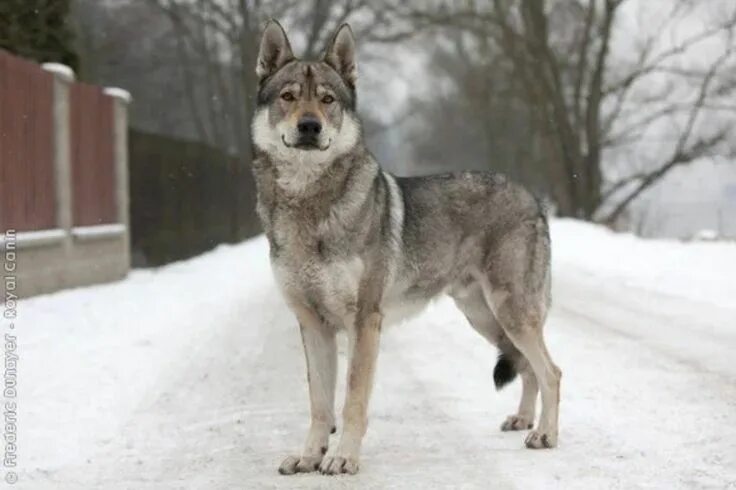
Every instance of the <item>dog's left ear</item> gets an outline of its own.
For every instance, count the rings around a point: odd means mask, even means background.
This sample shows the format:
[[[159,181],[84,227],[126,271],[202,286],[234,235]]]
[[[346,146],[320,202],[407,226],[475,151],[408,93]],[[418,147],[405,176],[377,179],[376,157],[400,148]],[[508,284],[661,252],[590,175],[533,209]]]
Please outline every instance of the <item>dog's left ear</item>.
[[[355,42],[351,27],[347,24],[342,24],[336,33],[327,49],[324,60],[327,64],[334,68],[351,87],[354,88],[357,80],[356,53]]]

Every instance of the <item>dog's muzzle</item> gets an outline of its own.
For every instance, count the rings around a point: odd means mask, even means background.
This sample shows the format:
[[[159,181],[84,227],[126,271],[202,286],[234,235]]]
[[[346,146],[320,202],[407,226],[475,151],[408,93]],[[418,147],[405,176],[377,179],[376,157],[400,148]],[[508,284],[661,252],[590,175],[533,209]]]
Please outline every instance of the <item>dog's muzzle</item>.
[[[320,145],[320,137],[322,130],[322,125],[319,119],[311,115],[305,115],[297,122],[297,138],[295,143],[291,143],[287,142],[286,137],[282,134],[282,140],[285,146],[292,148],[307,150],[318,150],[323,151],[329,148],[330,142],[323,146]]]

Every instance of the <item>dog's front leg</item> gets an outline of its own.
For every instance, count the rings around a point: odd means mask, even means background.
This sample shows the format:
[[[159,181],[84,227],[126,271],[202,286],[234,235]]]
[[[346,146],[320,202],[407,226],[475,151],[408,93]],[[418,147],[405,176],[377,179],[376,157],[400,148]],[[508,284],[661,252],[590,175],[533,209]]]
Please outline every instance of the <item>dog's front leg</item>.
[[[320,467],[321,472],[327,474],[336,474],[343,473],[356,474],[359,468],[359,458],[362,439],[367,429],[367,411],[372,388],[379,346],[382,316],[378,311],[372,311],[368,313],[358,313],[353,329],[349,330],[351,348],[346,395],[346,399],[343,411],[343,432],[336,452],[332,455],[325,458]]]
[[[325,325],[313,311],[302,308],[294,308],[298,318],[306,359],[310,401],[311,423],[303,451],[300,457],[288,456],[279,467],[280,474],[292,474],[298,472],[309,472],[317,470],[327,451],[330,433],[335,430],[334,401],[336,378],[337,351],[336,347],[335,332],[330,326]]]

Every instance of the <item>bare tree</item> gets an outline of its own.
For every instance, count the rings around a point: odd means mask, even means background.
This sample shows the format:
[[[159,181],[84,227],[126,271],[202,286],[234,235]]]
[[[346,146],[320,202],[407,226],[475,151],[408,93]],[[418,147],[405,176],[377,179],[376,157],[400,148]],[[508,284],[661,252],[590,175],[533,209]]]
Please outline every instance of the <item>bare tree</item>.
[[[477,46],[489,46],[512,67],[511,76],[519,88],[518,95],[529,109],[536,139],[543,144],[547,171],[553,181],[550,192],[561,214],[612,222],[640,195],[663,178],[672,169],[716,152],[729,151],[723,147],[733,137],[736,108],[729,101],[736,90],[733,34],[736,27],[736,4],[725,5],[718,19],[672,46],[663,49],[660,37],[669,23],[681,19],[695,3],[683,0],[672,2],[672,9],[664,14],[661,28],[634,49],[633,63],[612,65],[611,48],[617,32],[615,25],[626,0],[489,0],[458,2],[390,2],[383,6],[410,26],[394,33],[393,38],[402,39],[429,28],[447,28],[459,31],[475,39]],[[604,157],[612,159],[624,149],[641,142],[649,129],[664,122],[670,122],[665,137],[670,143],[658,153],[658,158],[646,162],[634,171],[624,172],[622,166],[610,169]],[[706,66],[697,69],[677,64],[690,49],[716,39],[723,51]],[[663,75],[667,80],[662,89],[672,92],[676,86],[684,98],[675,98],[643,89]],[[699,123],[705,116],[719,113],[708,129]]]
[[[120,86],[132,92],[135,102],[131,108],[131,126],[142,131],[192,140],[201,139],[194,123],[197,119],[190,116],[185,87],[182,81],[177,43],[172,33],[171,23],[165,15],[145,2],[101,2],[97,0],[74,0],[72,20],[77,42],[77,50],[83,63],[77,75],[80,80],[101,85]]]
[[[410,98],[405,125],[408,129],[417,171],[421,173],[441,171],[460,166],[464,169],[486,169],[490,166],[545,193],[549,191],[544,166],[540,165],[538,144],[529,144],[536,139],[530,123],[531,113],[520,100],[520,88],[513,82],[512,67],[487,43],[478,43],[464,35],[452,33],[445,42],[438,43],[430,54],[429,62],[432,68],[432,81],[426,89],[415,91]]]

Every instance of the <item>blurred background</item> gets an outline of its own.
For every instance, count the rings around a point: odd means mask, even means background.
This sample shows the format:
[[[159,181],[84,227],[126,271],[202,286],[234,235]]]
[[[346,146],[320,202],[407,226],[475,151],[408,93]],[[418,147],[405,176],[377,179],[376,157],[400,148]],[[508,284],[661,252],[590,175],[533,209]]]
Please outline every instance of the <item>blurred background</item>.
[[[730,0],[544,0],[429,1],[357,0],[1,0],[0,5],[0,49],[29,60],[70,65],[81,83],[124,88],[132,94],[128,123],[130,222],[133,266],[154,266],[198,254],[223,242],[235,242],[260,232],[255,215],[249,126],[256,88],[254,68],[261,26],[268,17],[279,19],[289,32],[296,54],[316,59],[338,25],[350,21],[359,43],[359,105],[368,145],[385,168],[403,176],[467,169],[487,169],[507,173],[545,198],[557,215],[591,220],[647,237],[736,237],[735,93],[736,89],[736,4]]]
[[[0,330],[4,336],[4,462],[17,448],[18,468],[2,465],[0,480],[17,477],[23,489],[127,488],[346,488],[347,480],[301,475],[295,480],[278,476],[278,463],[298,449],[309,420],[303,351],[296,320],[282,299],[269,266],[267,240],[258,236],[249,123],[254,109],[256,55],[262,26],[273,16],[286,27],[296,54],[316,59],[339,24],[349,21],[358,40],[359,106],[368,146],[386,169],[403,176],[471,169],[502,171],[540,195],[559,218],[550,220],[554,304],[544,331],[555,360],[564,371],[561,447],[545,455],[524,450],[520,434],[495,432],[519,399],[520,382],[498,394],[492,391],[493,354],[448,298],[439,299],[422,315],[384,336],[361,467],[350,486],[369,488],[519,488],[736,488],[736,302],[736,0],[0,0],[0,281],[4,290]],[[346,366],[348,342],[340,339],[339,363]],[[18,419],[9,416],[8,403],[17,403]]]

